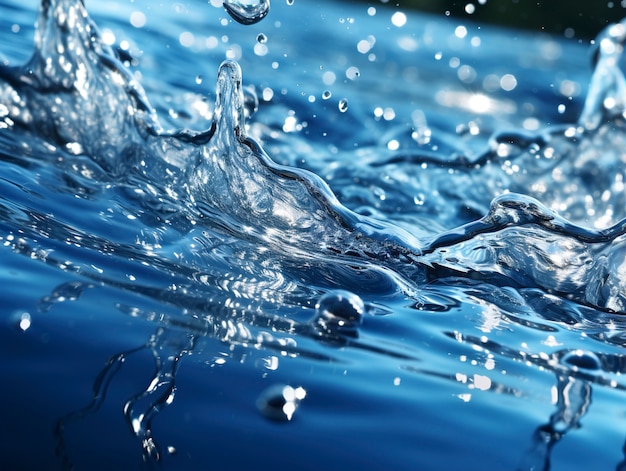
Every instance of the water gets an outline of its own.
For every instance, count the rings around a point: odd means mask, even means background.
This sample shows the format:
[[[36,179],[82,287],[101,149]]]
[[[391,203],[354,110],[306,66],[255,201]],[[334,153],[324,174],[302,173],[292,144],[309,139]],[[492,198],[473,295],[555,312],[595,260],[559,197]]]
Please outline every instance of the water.
[[[621,70],[625,26],[610,27],[593,45],[387,9],[384,5],[346,5],[333,2],[272,2],[243,2],[152,5],[142,1],[83,5],[75,0],[46,1],[34,31],[37,4],[4,0],[0,24],[0,234],[2,297],[0,339],[5,386],[0,393],[0,453],[3,469],[428,469],[579,470],[625,468],[624,339],[626,289],[624,285],[624,77]]]

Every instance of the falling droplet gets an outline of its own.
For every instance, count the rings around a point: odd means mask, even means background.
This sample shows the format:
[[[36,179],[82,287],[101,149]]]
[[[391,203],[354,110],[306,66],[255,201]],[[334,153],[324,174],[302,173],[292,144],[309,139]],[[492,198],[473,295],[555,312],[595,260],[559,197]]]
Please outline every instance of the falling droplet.
[[[292,420],[293,415],[301,400],[305,398],[306,392],[304,388],[300,387],[294,388],[287,385],[274,385],[263,391],[256,402],[258,410],[266,417],[272,420],[285,422]]]
[[[263,44],[265,44],[267,41],[267,37],[265,34],[261,33],[259,33],[256,39],[258,43]]]
[[[357,295],[348,291],[340,290],[335,290],[327,293],[320,298],[316,306],[316,314],[313,320],[314,325],[320,330],[328,333],[354,336],[358,327],[362,321],[362,317],[365,311],[365,307],[362,299]]]
[[[338,104],[339,111],[343,113],[348,110],[348,101],[344,98],[345,99],[341,99]]]
[[[294,1],[295,0],[286,0],[287,5],[291,6],[292,4],[293,6]]]
[[[568,367],[572,368],[575,370],[596,371],[601,369],[601,362],[597,355],[594,352],[578,349],[566,353],[561,359],[561,362]]]
[[[234,20],[242,24],[248,25],[254,24],[262,20],[268,13],[270,9],[270,0],[225,0],[223,4],[225,9]]]
[[[327,100],[331,98],[332,94],[330,90],[325,90],[322,94],[322,99]]]
[[[198,85],[202,84],[203,80],[203,79],[202,75],[197,75],[195,79],[195,83]]]

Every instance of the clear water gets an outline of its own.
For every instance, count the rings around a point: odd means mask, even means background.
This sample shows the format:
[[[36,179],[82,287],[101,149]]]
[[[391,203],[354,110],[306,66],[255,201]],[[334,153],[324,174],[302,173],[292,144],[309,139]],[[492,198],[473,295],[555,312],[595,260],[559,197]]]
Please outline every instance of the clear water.
[[[0,460],[2,469],[199,469],[545,470],[625,469],[624,335],[626,303],[624,154],[626,87],[620,61],[626,30],[621,24],[606,31],[593,45],[398,11],[388,7],[320,1],[270,2],[229,2],[228,12],[216,3],[92,2],[61,0],[44,1],[36,29],[37,2],[2,0],[0,23],[0,345],[3,386],[0,390]]]

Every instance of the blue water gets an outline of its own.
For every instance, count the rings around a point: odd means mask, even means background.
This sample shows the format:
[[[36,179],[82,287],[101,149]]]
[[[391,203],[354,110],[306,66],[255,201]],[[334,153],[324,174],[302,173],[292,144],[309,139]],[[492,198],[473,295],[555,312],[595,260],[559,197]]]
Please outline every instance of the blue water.
[[[272,2],[270,11],[234,10],[252,15],[251,26],[234,21],[225,9],[205,3],[91,2],[52,0],[43,3],[3,0],[0,9],[0,346],[3,386],[0,390],[0,468],[9,470],[194,469],[548,470],[625,469],[626,412],[623,350],[626,324],[624,163],[626,87],[621,65],[626,26],[609,28],[592,44],[396,10],[389,7],[320,1]]]

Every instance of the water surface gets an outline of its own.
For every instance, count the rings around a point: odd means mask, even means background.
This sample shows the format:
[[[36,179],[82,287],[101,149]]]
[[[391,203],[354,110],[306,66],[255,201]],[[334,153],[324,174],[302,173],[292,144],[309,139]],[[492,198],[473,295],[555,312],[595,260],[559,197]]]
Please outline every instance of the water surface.
[[[301,1],[246,4],[234,1],[226,10],[210,4],[87,3],[68,0],[44,1],[34,30],[39,5],[4,0],[0,25],[0,258],[3,373],[8,385],[0,392],[1,459],[6,469],[444,469],[620,469],[624,466],[623,335],[626,288],[624,284],[624,110],[626,85],[620,66],[626,27],[610,27],[592,45],[373,6]]]

